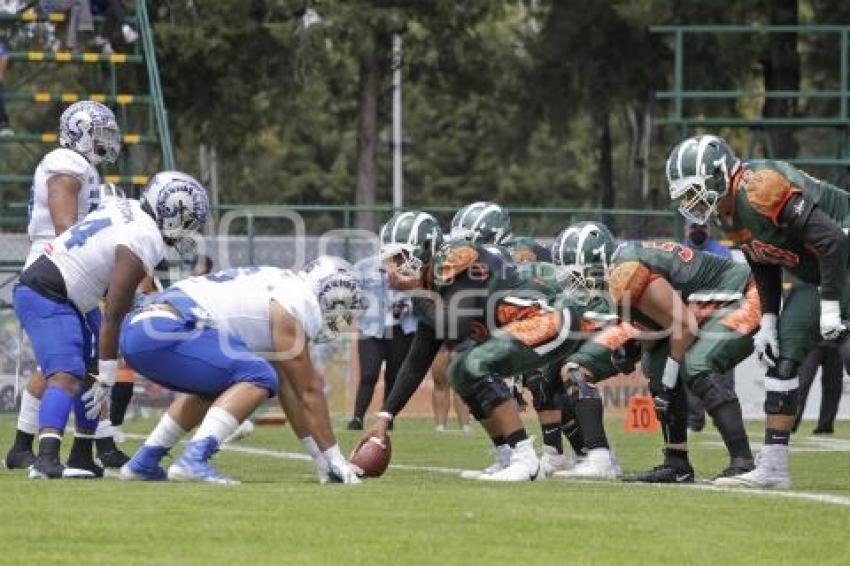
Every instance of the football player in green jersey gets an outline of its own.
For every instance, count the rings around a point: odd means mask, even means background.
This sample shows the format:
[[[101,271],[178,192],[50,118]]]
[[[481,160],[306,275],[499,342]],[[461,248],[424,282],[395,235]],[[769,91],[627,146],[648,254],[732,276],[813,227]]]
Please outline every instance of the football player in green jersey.
[[[576,286],[588,289],[600,288],[602,280],[608,282],[611,299],[624,322],[617,330],[604,331],[588,343],[584,359],[577,353],[570,358],[588,369],[593,367],[591,361],[605,354],[606,333],[614,335],[618,332],[632,339],[640,339],[646,344],[642,358],[642,368],[650,383],[665,438],[664,462],[651,470],[627,479],[651,483],[692,482],[695,476],[687,454],[687,408],[683,381],[704,401],[730,453],[730,465],[720,476],[730,476],[752,469],[753,463],[737,397],[726,388],[720,386],[715,376],[732,368],[752,352],[752,335],[757,327],[759,315],[758,295],[748,267],[710,254],[704,254],[673,242],[624,242],[611,255],[594,253],[593,245],[575,246],[574,280]],[[583,379],[595,382],[608,376],[598,370],[566,376],[578,383]],[[596,414],[577,412],[586,437],[594,425],[586,425],[582,418],[601,420],[601,406]],[[610,231],[598,231],[611,239]]]
[[[752,268],[758,287],[763,312],[755,342],[756,355],[766,368],[765,444],[758,457],[755,471],[722,481],[723,485],[787,488],[792,484],[788,470],[788,445],[799,398],[798,367],[804,356],[822,339],[843,341],[846,334],[844,322],[850,315],[850,286],[847,282],[848,239],[845,232],[850,225],[850,205],[846,192],[808,175],[785,162],[772,160],[741,161],[723,139],[709,134],[686,139],[671,151],[666,166],[671,197],[684,217],[694,222],[704,223],[714,216],[732,241],[740,246]],[[805,294],[791,294],[784,302],[780,299],[783,268],[808,284],[820,286],[819,302],[812,305]]]

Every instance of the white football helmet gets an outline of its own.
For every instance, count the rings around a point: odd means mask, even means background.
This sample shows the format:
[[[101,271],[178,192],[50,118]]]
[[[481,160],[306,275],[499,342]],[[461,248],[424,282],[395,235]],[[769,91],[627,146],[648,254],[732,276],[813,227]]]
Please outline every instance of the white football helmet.
[[[308,283],[316,297],[322,313],[323,327],[315,342],[326,342],[334,339],[350,328],[355,318],[367,308],[368,303],[359,281],[348,262],[340,258],[326,255],[320,257],[306,265],[299,273],[303,280]]]
[[[87,100],[74,103],[65,110],[60,117],[59,134],[59,146],[68,148],[82,155],[91,163],[96,166],[103,162],[114,163],[120,154],[121,144],[121,134],[113,112],[106,106],[97,102]]]
[[[207,192],[200,182],[188,174],[176,171],[165,171],[156,174],[149,182],[141,196],[141,204],[155,220],[167,245],[175,248],[181,256],[186,257],[194,253],[196,245],[195,239],[209,216],[209,204]]]

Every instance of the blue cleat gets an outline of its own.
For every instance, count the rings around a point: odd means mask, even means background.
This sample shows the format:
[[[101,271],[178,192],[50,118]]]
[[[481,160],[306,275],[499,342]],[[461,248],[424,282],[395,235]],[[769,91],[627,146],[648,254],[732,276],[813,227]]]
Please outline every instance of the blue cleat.
[[[168,478],[165,470],[159,465],[161,460],[167,452],[166,447],[143,445],[129,461],[121,467],[119,476],[121,480],[132,481],[164,481]]]
[[[188,443],[180,457],[168,469],[168,479],[175,481],[213,483],[223,485],[233,485],[241,483],[225,476],[224,476],[207,462],[218,450],[218,442],[212,437],[208,437],[201,440]]]

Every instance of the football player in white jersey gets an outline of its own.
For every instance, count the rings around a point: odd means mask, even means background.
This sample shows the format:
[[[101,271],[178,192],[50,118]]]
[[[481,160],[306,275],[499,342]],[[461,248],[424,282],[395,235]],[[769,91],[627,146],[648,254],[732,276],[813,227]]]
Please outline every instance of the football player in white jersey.
[[[118,336],[121,322],[130,308],[137,285],[165,256],[167,244],[183,252],[190,248],[199,229],[209,214],[206,190],[193,177],[177,172],[162,172],[153,177],[140,200],[116,199],[106,203],[45,246],[45,251],[22,274],[13,294],[15,311],[32,344],[36,360],[48,381],[39,412],[39,451],[30,473],[30,478],[93,477],[98,472],[77,465],[79,459],[91,454],[92,439],[77,443],[69,456],[67,473],[59,458],[61,439],[70,412],[74,407],[76,428],[94,433],[98,418],[107,403],[117,370]],[[74,405],[74,399],[85,385],[87,368],[92,366],[91,330],[87,325],[86,314],[98,309],[102,297],[104,301],[104,314],[98,337],[97,373],[92,384],[81,396],[85,404]]]
[[[224,484],[238,483],[217,471],[209,462],[224,440],[264,401],[278,393],[295,430],[314,459],[321,480],[359,484],[359,479],[339,450],[331,427],[327,402],[310,360],[309,343],[333,339],[366,306],[360,284],[345,261],[324,255],[297,273],[272,267],[237,268],[183,280],[128,316],[121,333],[121,351],[128,365],[146,378],[183,394],[176,399],[146,441],[121,472],[122,479],[196,481]],[[200,424],[196,434],[166,472],[160,465],[161,459],[182,435]]]
[[[104,162],[113,163],[120,153],[120,132],[112,110],[101,104],[91,101],[80,101],[70,106],[61,114],[59,128],[59,147],[46,154],[36,168],[30,193],[28,212],[29,216],[28,231],[31,247],[24,265],[24,270],[39,257],[47,244],[98,206],[101,178],[96,166]],[[36,371],[29,381],[22,395],[15,442],[3,461],[8,469],[27,469],[36,459],[32,449],[33,440],[38,430],[38,413],[46,382],[42,374]],[[110,436],[105,435],[97,447],[106,465],[119,466],[126,461],[126,456],[118,450]],[[96,329],[99,323],[100,313],[93,310],[89,324]]]

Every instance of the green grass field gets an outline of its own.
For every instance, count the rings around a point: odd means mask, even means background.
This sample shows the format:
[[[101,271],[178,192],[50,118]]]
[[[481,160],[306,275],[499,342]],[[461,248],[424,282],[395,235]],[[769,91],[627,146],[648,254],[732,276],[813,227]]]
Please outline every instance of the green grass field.
[[[32,482],[23,473],[0,470],[0,563],[57,564],[552,564],[722,564],[788,563],[847,564],[850,551],[850,424],[840,425],[835,436],[827,440],[808,436],[811,425],[805,423],[792,461],[795,497],[679,487],[638,487],[612,483],[571,484],[551,480],[519,485],[495,484],[463,480],[446,470],[426,470],[421,467],[476,468],[489,464],[486,439],[479,429],[469,437],[453,432],[436,435],[426,420],[402,420],[393,435],[394,465],[404,465],[360,486],[318,485],[310,463],[285,456],[301,447],[285,427],[264,427],[216,456],[220,469],[244,482],[242,486],[222,487],[200,485],[124,483],[116,480]],[[608,424],[618,457],[625,470],[638,470],[656,463],[659,441],[652,435],[624,435],[618,422]],[[697,435],[692,442],[694,466],[703,477],[722,469],[726,458],[714,430]],[[5,452],[13,432],[14,419],[3,416],[0,420],[0,444]],[[153,426],[153,421],[134,421],[127,432],[145,433]],[[346,450],[358,435],[342,431],[339,439]],[[761,424],[753,423],[750,437],[760,440]],[[131,452],[139,441],[128,441],[123,448]]]

